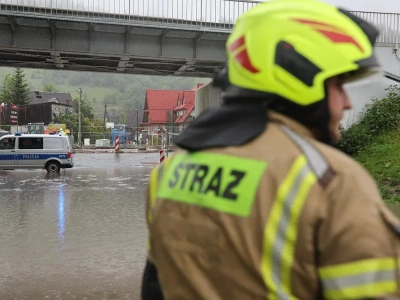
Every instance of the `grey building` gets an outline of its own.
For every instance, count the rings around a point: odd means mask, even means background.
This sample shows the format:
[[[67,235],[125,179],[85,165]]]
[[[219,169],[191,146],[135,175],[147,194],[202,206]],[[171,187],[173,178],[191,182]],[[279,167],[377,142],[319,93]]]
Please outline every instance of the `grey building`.
[[[28,105],[19,106],[18,117],[18,121],[19,125],[26,125],[29,123],[40,123],[42,122],[46,125],[54,121],[54,116],[57,115],[66,113],[68,111],[73,112],[72,98],[71,94],[67,93],[50,93],[44,92],[34,91],[29,93],[30,101]]]
[[[29,104],[34,105],[34,104],[38,104],[49,103],[49,102],[62,104],[68,106],[73,106],[72,97],[70,93],[41,92],[39,91],[33,91],[29,93],[30,100]]]

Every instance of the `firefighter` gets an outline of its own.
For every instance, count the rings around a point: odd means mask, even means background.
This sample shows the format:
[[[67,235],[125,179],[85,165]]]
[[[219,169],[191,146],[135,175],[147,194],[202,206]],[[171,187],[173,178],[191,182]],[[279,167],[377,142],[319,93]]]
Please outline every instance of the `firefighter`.
[[[399,299],[399,278],[400,222],[384,205],[375,182],[362,166],[332,146],[340,139],[339,124],[344,112],[353,106],[344,88],[344,84],[380,73],[380,67],[374,54],[374,43],[379,33],[373,26],[349,12],[315,0],[270,0],[243,14],[237,22],[227,42],[227,66],[214,81],[224,89],[222,106],[205,110],[175,141],[182,150],[170,157],[151,173],[147,205],[147,218],[149,231],[148,258],[143,276],[142,299],[378,299]]]
[[[66,132],[61,128],[59,131],[59,136],[67,136]]]

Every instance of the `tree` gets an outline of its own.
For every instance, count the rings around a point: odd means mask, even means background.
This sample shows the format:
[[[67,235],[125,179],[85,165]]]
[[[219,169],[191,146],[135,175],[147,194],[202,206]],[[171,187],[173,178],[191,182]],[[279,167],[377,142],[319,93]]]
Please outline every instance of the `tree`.
[[[55,114],[53,115],[53,119],[55,124],[66,124],[66,128],[70,129],[74,129],[74,133],[75,133],[77,126],[78,122],[78,118],[77,114],[69,111],[65,112],[67,113],[57,115]]]
[[[54,86],[52,84],[48,83],[44,83],[44,92],[49,92],[47,93],[55,92]]]
[[[94,115],[92,111],[93,107],[88,100],[84,97],[82,97],[81,102],[81,119],[86,118],[90,120],[94,120],[95,119]],[[79,97],[77,96],[73,98],[73,104],[74,110],[77,114],[79,111]]]
[[[3,86],[1,87],[0,98],[0,102],[2,103],[6,103],[11,104],[11,82],[11,76],[10,74],[6,74],[3,82]]]
[[[29,86],[25,77],[26,76],[22,68],[16,68],[12,76],[10,81],[11,83],[11,103],[19,105],[24,105],[29,104],[29,94],[30,90]]]
[[[94,117],[92,110],[93,108],[84,96],[81,101],[81,115],[82,139],[87,138],[91,138],[95,139],[100,138],[104,138],[108,136],[109,132],[104,126],[102,118],[100,119]],[[66,127],[73,130],[76,141],[78,137],[78,119],[79,101],[79,97],[74,97],[73,102],[74,112],[67,111],[65,114],[54,115],[54,123],[62,124],[66,124]]]

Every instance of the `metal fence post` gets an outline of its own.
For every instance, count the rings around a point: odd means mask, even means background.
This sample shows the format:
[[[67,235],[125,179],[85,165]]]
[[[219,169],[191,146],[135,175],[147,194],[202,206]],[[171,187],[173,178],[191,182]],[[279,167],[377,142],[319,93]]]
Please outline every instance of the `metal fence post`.
[[[203,0],[201,0],[200,3],[201,4],[200,11],[200,27],[203,27],[203,14],[202,16],[203,8]]]
[[[398,13],[396,16],[396,37],[395,42],[396,46],[396,50],[398,49],[399,35],[400,32],[398,31],[400,30],[399,25],[399,20],[400,16]]]

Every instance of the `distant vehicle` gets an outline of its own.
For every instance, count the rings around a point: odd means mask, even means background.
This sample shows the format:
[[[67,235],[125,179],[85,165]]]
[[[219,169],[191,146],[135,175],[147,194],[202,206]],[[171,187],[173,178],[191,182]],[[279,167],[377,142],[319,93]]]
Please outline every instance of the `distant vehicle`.
[[[70,144],[69,137],[65,136],[38,134],[29,134],[25,135],[17,132],[15,135],[5,135],[0,138],[0,169],[45,169],[50,173],[57,173],[63,168],[72,168],[74,165],[72,157],[72,149]]]
[[[44,127],[44,123],[28,123],[28,133],[31,134],[44,134],[45,132]]]
[[[2,130],[0,130],[0,137],[4,136],[5,135],[10,134],[10,132]]]
[[[119,124],[115,125],[111,132],[111,137],[112,143],[115,143],[116,136],[118,136],[120,141],[120,144],[125,144],[127,140],[127,134],[126,129],[127,125],[123,124]]]

